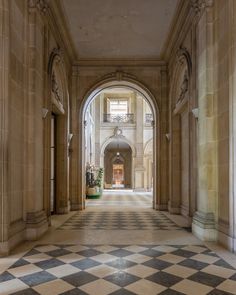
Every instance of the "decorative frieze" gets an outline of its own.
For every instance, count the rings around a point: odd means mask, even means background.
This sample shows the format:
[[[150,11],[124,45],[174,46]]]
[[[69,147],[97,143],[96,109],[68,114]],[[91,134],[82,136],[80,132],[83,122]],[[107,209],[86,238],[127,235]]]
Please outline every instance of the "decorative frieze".
[[[102,79],[105,79],[116,78],[117,81],[120,81],[128,79],[126,78],[131,79],[137,79],[137,77],[129,73],[127,73],[121,70],[117,70],[117,71],[109,73],[102,77]]]

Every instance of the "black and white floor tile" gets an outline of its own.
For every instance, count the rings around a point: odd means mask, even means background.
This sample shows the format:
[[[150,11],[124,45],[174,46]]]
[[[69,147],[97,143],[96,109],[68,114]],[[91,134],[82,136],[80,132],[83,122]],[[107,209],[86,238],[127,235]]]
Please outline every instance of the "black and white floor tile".
[[[236,294],[236,270],[218,256],[203,245],[188,246],[184,245],[91,245],[41,245],[33,248],[8,269],[0,275],[0,294],[14,294],[31,295],[35,294],[52,295],[62,294],[67,295],[153,295],[157,294],[170,295],[186,294],[191,295],[208,295]]]
[[[85,211],[79,212],[74,215],[62,225],[59,229],[64,230],[77,230],[84,229],[97,230],[101,229],[102,230],[181,230],[182,228],[178,226],[172,221],[163,213],[158,211],[151,210],[149,211]]]
[[[135,193],[131,190],[125,190],[121,191],[113,190],[104,190],[104,191],[101,198],[94,200],[90,199],[86,201],[87,207],[98,207],[96,208],[102,207],[100,208],[115,206],[121,207],[144,208],[152,208],[152,206],[153,196],[151,192],[135,192]]]

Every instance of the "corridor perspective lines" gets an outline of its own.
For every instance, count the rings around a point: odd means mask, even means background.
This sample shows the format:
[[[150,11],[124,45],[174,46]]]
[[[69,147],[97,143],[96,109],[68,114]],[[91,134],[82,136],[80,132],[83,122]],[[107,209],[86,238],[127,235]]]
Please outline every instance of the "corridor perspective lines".
[[[219,255],[180,226],[178,216],[169,216],[164,212],[157,211],[147,207],[147,203],[152,204],[152,195],[148,193],[137,193],[124,191],[105,191],[102,198],[98,200],[87,200],[87,207],[84,211],[80,211],[70,214],[69,219],[59,215],[52,219],[53,225],[51,231],[37,242],[24,245],[24,251],[18,251],[17,258],[0,272],[0,294],[29,295],[125,295],[186,295],[229,295],[236,294],[236,272],[235,265],[225,260]],[[136,206],[129,205],[134,202]]]

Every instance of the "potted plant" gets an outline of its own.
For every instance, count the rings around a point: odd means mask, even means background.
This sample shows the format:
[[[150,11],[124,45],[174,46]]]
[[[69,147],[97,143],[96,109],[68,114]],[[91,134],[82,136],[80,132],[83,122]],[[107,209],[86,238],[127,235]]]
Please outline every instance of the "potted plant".
[[[95,182],[95,184],[99,189],[100,194],[102,194],[102,188],[103,172],[103,168],[99,168]]]
[[[97,175],[95,180],[95,170],[93,166],[91,165],[90,164],[89,168],[86,173],[86,187],[87,185],[86,193],[86,197],[89,198],[98,198],[101,196],[102,190],[101,188],[102,186],[103,168],[99,168],[97,171]]]

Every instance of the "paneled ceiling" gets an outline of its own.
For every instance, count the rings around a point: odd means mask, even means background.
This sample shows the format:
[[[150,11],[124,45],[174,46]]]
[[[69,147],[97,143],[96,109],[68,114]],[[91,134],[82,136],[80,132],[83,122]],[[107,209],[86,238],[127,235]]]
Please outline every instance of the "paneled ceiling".
[[[72,39],[79,58],[83,59],[104,58],[159,58],[161,54],[166,41],[178,6],[179,0],[86,0],[60,0],[61,5],[67,24]]]

